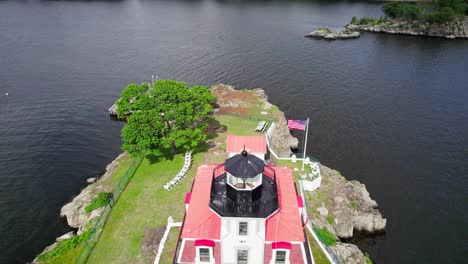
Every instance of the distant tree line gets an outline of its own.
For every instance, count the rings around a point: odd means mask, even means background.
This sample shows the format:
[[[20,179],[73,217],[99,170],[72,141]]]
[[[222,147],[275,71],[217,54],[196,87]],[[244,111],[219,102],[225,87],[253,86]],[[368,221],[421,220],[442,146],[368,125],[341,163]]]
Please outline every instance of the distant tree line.
[[[393,2],[385,4],[382,8],[382,10],[387,17],[395,19],[416,20],[423,20],[432,23],[443,23],[451,21],[458,16],[464,16],[468,15],[468,0],[434,0],[429,3],[417,4],[402,2]]]

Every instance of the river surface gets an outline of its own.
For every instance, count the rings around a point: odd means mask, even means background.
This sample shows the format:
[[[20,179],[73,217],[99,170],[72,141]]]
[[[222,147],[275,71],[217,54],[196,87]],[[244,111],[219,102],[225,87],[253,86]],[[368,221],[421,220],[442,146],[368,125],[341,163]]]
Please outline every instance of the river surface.
[[[57,237],[70,229],[58,219],[60,207],[80,191],[86,179],[100,173],[119,152],[121,123],[110,121],[106,111],[128,83],[148,81],[153,73],[161,78],[183,80],[191,84],[209,85],[220,82],[244,88],[264,87],[273,103],[285,111],[288,118],[311,118],[308,153],[319,158],[324,164],[339,170],[348,178],[364,182],[388,222],[386,235],[357,240],[359,247],[370,254],[376,263],[464,263],[468,255],[468,207],[468,42],[363,33],[360,39],[333,42],[303,38],[304,34],[320,26],[338,28],[355,16],[381,16],[380,5],[360,2],[256,1],[139,1],[26,1],[0,1],[0,253],[0,263],[23,263],[31,260]]]

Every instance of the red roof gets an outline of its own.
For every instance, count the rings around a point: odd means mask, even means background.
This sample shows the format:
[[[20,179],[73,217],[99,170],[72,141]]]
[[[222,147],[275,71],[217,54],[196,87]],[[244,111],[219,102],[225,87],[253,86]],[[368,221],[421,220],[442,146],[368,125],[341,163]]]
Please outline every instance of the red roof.
[[[266,221],[266,241],[279,242],[277,241],[300,242],[305,241],[301,218],[299,214],[299,207],[291,168],[285,167],[275,167],[279,196],[279,211]]]
[[[220,240],[221,224],[221,219],[209,207],[210,192],[213,169],[217,166],[213,165],[200,165],[197,170],[197,174],[195,179],[189,204],[189,208],[185,218],[181,235],[181,238],[203,239]]]
[[[267,145],[265,136],[244,136],[228,135],[227,138],[226,152],[232,152],[239,153],[245,148],[250,153],[260,153],[267,154]]]
[[[302,244],[290,244],[291,246],[289,254],[289,263],[294,263],[292,264],[301,263],[311,263],[304,259],[303,254],[302,248],[303,248]],[[264,249],[264,264],[270,264],[273,256],[273,250],[272,245],[274,244],[265,244]],[[308,251],[308,248],[304,250]]]

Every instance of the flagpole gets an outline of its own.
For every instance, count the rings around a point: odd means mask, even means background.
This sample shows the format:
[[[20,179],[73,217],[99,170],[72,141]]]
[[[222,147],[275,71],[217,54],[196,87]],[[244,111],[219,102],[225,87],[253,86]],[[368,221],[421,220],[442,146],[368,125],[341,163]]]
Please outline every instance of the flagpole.
[[[304,149],[303,162],[302,167],[302,171],[304,171],[304,168],[306,156],[307,139],[308,134],[309,120],[309,118],[307,118],[306,129],[305,136]]]

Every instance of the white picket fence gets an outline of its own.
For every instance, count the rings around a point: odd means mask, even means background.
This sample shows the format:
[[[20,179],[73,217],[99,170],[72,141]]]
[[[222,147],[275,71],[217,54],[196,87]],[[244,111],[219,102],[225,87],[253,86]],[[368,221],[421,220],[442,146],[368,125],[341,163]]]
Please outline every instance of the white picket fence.
[[[184,165],[183,167],[175,177],[170,181],[166,184],[164,185],[164,189],[169,190],[179,183],[184,177],[186,175],[192,164],[192,152],[187,152],[185,154],[185,158]]]

